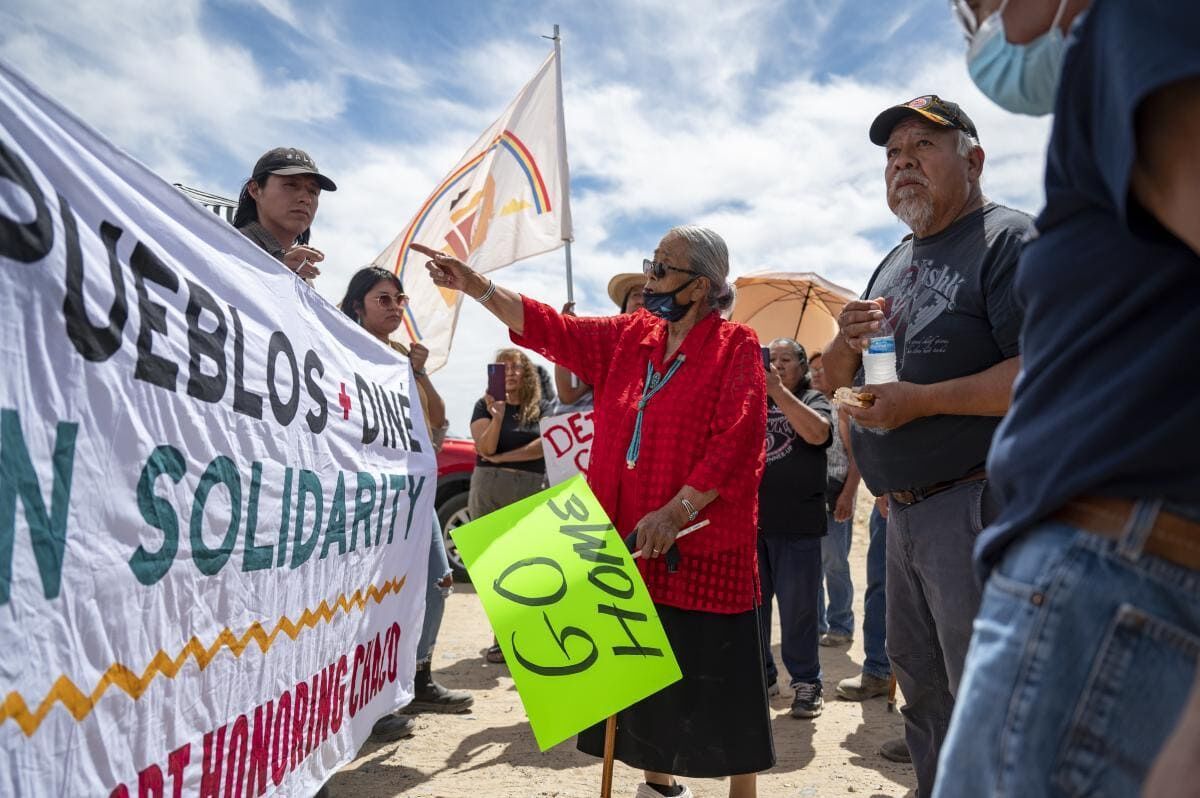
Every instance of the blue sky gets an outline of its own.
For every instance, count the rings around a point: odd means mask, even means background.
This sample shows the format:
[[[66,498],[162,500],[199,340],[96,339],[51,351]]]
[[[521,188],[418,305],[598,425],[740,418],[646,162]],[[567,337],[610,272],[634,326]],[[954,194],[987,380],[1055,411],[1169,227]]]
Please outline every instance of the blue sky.
[[[575,235],[576,295],[581,313],[609,313],[604,287],[612,273],[635,270],[670,225],[692,221],[715,228],[729,242],[733,275],[761,269],[815,272],[858,292],[883,254],[906,232],[885,207],[881,151],[866,139],[869,122],[882,108],[928,92],[961,102],[976,122],[987,157],[983,183],[988,197],[1031,212],[1039,208],[1046,121],[1008,116],[979,95],[965,73],[962,38],[944,0],[841,0],[645,2],[309,2],[270,0],[59,2],[8,0],[0,10],[0,57],[162,177],[233,197],[259,154],[272,146],[301,146],[340,187],[323,197],[312,240],[329,258],[317,290],[337,302],[350,274],[378,254],[400,231],[429,192],[538,68],[552,44],[544,38],[558,22],[564,39],[564,94]],[[497,322],[466,302],[449,364],[434,379],[447,401],[453,432],[466,434],[471,405],[483,390],[485,364],[504,336]],[[500,282],[556,305],[565,300],[561,251],[521,263],[496,275]]]

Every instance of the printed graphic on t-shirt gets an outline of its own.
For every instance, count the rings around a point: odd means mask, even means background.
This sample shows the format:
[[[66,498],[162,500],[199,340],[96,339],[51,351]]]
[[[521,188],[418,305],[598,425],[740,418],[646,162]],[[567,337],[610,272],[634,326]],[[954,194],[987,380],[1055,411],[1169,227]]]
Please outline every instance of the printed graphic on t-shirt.
[[[791,453],[797,434],[784,414],[778,407],[771,405],[768,409],[766,432],[766,463],[770,464],[782,459]]]
[[[897,371],[902,370],[905,354],[943,354],[948,351],[949,343],[947,339],[934,335],[920,337],[920,333],[943,314],[955,312],[958,293],[965,281],[961,272],[946,265],[935,266],[932,259],[913,259],[909,266],[900,272],[888,288],[885,297],[885,311],[897,341]]]

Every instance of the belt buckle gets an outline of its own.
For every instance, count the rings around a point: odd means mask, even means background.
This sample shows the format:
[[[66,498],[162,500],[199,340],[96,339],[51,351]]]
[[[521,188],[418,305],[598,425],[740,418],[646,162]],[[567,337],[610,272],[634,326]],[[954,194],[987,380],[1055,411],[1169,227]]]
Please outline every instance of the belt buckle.
[[[894,491],[891,495],[896,501],[903,505],[908,506],[916,504],[920,497],[916,492],[908,490],[902,491]]]

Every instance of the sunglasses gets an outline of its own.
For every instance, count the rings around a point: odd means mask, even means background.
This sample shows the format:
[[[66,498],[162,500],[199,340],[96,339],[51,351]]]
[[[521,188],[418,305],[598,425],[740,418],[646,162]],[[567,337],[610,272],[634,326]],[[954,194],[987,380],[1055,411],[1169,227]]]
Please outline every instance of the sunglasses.
[[[694,275],[699,273],[693,270],[674,267],[648,259],[644,259],[642,267],[644,275],[648,278],[661,279],[666,276],[667,271],[671,271]]]
[[[384,309],[388,309],[394,307],[400,307],[407,303],[408,299],[406,294],[401,293],[396,295],[388,294],[378,294],[373,297],[380,307]]]

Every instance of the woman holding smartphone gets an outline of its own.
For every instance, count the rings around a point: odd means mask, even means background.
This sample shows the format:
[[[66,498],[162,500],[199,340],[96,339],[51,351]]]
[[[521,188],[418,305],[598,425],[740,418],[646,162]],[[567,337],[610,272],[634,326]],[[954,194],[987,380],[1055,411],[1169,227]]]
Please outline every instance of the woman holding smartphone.
[[[536,493],[543,488],[546,471],[538,423],[548,409],[543,401],[538,373],[527,356],[520,349],[510,348],[497,351],[495,364],[489,368],[489,391],[475,405],[470,427],[478,458],[470,482],[469,511],[472,518],[476,519]],[[503,653],[494,640],[485,656],[490,663],[504,662]],[[503,367],[503,377],[498,379],[500,370],[495,365]]]

